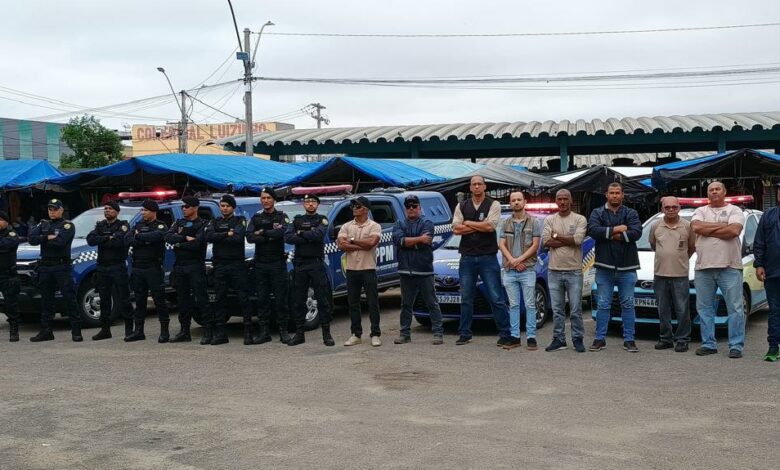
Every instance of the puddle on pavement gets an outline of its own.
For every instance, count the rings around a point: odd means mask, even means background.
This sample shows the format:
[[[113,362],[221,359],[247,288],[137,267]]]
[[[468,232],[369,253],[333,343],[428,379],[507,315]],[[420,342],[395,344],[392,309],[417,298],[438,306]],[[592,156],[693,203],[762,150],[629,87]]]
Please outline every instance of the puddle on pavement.
[[[374,375],[374,380],[384,387],[391,390],[407,390],[416,385],[423,384],[429,384],[437,375],[431,372],[416,370],[410,371],[393,372],[379,373]]]

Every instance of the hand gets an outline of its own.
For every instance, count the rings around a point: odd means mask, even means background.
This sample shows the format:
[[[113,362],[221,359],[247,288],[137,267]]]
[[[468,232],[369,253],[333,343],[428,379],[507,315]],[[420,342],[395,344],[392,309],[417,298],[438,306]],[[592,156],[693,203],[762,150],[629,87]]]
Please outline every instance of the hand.
[[[227,235],[229,236],[233,236],[234,235],[234,231],[231,229],[229,230]]]
[[[756,268],[756,276],[760,282],[765,282],[766,278],[766,272],[764,267],[760,267]]]
[[[518,258],[515,258],[510,264],[513,268],[517,270],[523,272],[526,268],[525,263]]]
[[[187,236],[185,237],[186,241],[190,242],[196,240],[196,238],[191,236]]]
[[[56,235],[48,235],[47,238],[47,240],[52,240],[56,238]]]
[[[614,233],[611,235],[611,239],[619,241],[624,239],[621,233]]]
[[[613,228],[613,233],[618,233],[618,234],[626,232],[628,229],[629,228],[625,225],[619,225],[614,227]]]
[[[420,236],[421,242],[424,244],[431,244],[432,242],[432,238],[431,236],[427,234],[424,234]]]

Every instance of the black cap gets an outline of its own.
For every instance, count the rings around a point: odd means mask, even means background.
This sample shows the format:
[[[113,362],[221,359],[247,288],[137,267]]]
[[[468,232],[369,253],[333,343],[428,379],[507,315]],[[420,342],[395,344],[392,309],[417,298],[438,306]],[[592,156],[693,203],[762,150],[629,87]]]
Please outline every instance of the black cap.
[[[320,201],[320,200],[318,196],[314,194],[306,194],[303,199],[305,201],[309,200],[313,200],[317,202],[318,204]]]
[[[120,207],[118,203],[117,202],[113,200],[109,200],[103,205],[109,207],[110,207],[117,212],[121,211],[120,210]]]
[[[221,197],[220,202],[221,203],[226,203],[231,206],[231,207],[236,208],[237,204],[235,199],[232,195],[226,194]]]
[[[368,208],[370,208],[370,202],[366,197],[362,196],[360,196],[353,198],[350,202],[351,207],[352,206],[360,206]]]
[[[419,206],[420,201],[417,195],[408,195],[404,200],[404,205],[411,204],[418,204]]]
[[[5,221],[10,223],[11,222],[9,216],[7,212],[0,210],[0,219],[5,220]]]
[[[47,207],[52,207],[58,209],[64,208],[61,200],[56,198],[55,198],[48,201]]]
[[[261,189],[261,194],[264,193],[268,194],[272,199],[277,200],[277,197],[275,191],[272,187],[265,187]]]
[[[151,199],[146,199],[142,204],[143,208],[153,212],[158,212],[159,210],[159,206],[157,202]]]
[[[186,196],[182,198],[182,200],[183,204],[189,206],[193,207],[197,207],[201,204],[198,198],[193,196]]]

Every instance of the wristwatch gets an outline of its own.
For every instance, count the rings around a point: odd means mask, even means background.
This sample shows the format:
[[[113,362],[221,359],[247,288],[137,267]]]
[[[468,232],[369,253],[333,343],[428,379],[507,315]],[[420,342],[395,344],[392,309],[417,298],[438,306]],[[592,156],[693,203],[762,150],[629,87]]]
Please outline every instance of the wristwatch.
[[[558,234],[557,233],[553,233],[552,236],[553,239],[557,239],[558,238]]]
[[[354,243],[355,239],[355,237],[350,237],[349,241],[351,242],[349,243]]]

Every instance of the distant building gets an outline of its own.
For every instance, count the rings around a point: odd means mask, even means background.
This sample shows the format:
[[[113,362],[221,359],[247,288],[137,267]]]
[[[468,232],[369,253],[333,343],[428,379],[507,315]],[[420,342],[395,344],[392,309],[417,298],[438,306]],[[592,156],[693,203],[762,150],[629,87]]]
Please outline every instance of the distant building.
[[[9,160],[48,160],[52,165],[59,167],[62,154],[71,155],[72,151],[61,139],[61,131],[65,124],[60,123],[0,118],[0,159]]]

